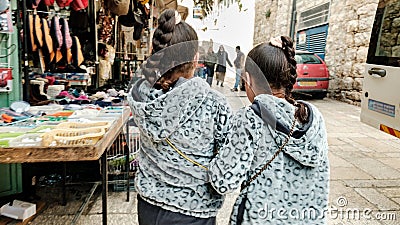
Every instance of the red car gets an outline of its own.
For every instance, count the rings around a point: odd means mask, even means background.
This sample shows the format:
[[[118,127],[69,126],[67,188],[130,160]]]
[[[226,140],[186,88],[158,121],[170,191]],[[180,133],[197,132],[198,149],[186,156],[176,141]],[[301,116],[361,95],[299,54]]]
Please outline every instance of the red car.
[[[298,93],[303,93],[310,94],[316,98],[322,98],[326,97],[327,92],[329,84],[329,72],[325,63],[319,56],[315,54],[310,52],[297,50],[295,57],[297,64],[297,81],[293,88],[293,92]]]

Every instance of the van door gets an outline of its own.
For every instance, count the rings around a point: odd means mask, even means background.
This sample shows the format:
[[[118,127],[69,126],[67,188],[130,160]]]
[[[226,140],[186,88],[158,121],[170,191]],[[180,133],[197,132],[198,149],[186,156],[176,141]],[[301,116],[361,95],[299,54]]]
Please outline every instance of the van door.
[[[379,2],[371,35],[367,61],[363,84],[363,89],[361,107],[361,121],[380,129],[395,136],[400,137],[400,69],[400,38],[398,38],[400,33],[400,1],[396,0],[381,0]]]

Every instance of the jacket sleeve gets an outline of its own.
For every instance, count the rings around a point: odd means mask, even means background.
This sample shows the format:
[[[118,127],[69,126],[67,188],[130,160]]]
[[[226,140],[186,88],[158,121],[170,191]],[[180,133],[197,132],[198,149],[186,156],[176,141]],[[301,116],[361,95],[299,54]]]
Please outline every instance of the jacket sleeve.
[[[256,149],[256,143],[259,138],[256,137],[256,131],[246,124],[247,119],[245,115],[237,115],[232,120],[226,141],[216,156],[211,162],[209,168],[209,180],[216,191],[221,194],[226,194],[239,188],[243,181],[247,178],[246,174],[250,168],[254,155],[254,149]]]
[[[230,106],[226,100],[219,104],[217,111],[217,115],[215,123],[214,131],[215,151],[216,153],[222,146],[226,139],[227,133],[229,129],[230,122],[232,118],[232,111]],[[218,102],[220,101],[215,101]]]

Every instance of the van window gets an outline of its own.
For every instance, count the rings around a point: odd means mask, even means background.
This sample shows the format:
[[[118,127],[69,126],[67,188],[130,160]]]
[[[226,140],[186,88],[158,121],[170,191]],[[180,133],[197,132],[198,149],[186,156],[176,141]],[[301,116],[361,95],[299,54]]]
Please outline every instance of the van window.
[[[374,64],[390,66],[400,67],[400,40],[398,38],[400,31],[400,11],[398,10],[400,7],[400,1],[396,0],[387,0],[385,1],[381,0],[378,6],[372,31],[371,36],[367,60],[367,64]]]

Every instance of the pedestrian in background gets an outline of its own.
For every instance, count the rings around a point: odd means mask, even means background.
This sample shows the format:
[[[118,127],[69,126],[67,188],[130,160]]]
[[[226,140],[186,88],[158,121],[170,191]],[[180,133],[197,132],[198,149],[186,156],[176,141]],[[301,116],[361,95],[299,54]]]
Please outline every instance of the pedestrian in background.
[[[235,50],[236,50],[237,55],[234,61],[234,65],[236,69],[236,75],[234,87],[230,90],[233,91],[238,91],[238,87],[242,80],[242,73],[244,68],[245,60],[245,56],[243,52],[241,52],[240,47],[241,46],[237,46]]]
[[[207,75],[207,82],[211,87],[212,85],[213,77],[214,75],[215,65],[217,62],[217,57],[216,53],[214,53],[212,45],[211,47],[209,47],[208,51],[205,57],[205,63]]]
[[[135,177],[135,185],[138,195],[138,215],[139,225],[173,224],[186,225],[215,225],[217,212],[222,205],[224,197],[213,190],[208,180],[207,168],[211,160],[215,155],[215,151],[220,148],[225,139],[231,114],[231,109],[225,97],[220,93],[212,89],[204,79],[197,77],[193,77],[198,55],[198,36],[194,29],[184,21],[182,21],[178,12],[168,8],[160,16],[153,38],[153,54],[141,65],[144,77],[133,84],[128,96],[128,101],[131,108],[133,118],[140,131],[139,168]]]
[[[205,61],[206,53],[203,47],[199,47],[198,53],[199,53],[198,63],[197,64],[197,69],[196,67],[194,76],[201,77],[201,78],[206,79],[206,68],[204,63]]]
[[[296,102],[290,94],[297,79],[295,53],[292,40],[284,35],[257,46],[250,51],[246,59],[245,67],[246,75],[246,94],[252,105],[239,110],[232,119],[226,143],[220,150],[211,163],[209,170],[211,183],[217,192],[225,195],[241,186],[241,191],[234,205],[229,224],[262,225],[291,224],[302,225],[317,224],[321,225],[326,224],[326,214],[328,207],[329,171],[327,135],[323,117],[317,108],[308,102]]]
[[[217,82],[216,85],[219,85],[220,82],[221,87],[223,87],[226,71],[226,64],[228,61],[229,66],[233,67],[232,66],[232,64],[229,59],[228,54],[225,50],[223,46],[224,45],[220,45],[217,54],[217,59],[216,74],[216,78]]]

